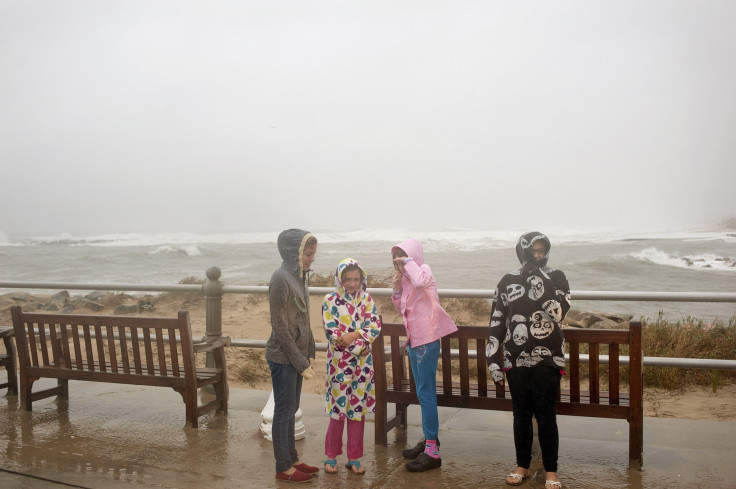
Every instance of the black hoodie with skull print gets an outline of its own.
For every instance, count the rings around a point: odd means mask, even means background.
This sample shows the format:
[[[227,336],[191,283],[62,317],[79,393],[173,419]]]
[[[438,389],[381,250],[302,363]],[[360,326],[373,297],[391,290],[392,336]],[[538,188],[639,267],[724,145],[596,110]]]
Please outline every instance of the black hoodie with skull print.
[[[521,236],[515,250],[523,267],[505,275],[498,284],[492,305],[489,329],[489,339],[486,350],[487,365],[495,383],[503,380],[503,371],[517,367],[548,366],[563,369],[565,365],[564,354],[564,338],[560,323],[570,308],[570,293],[568,281],[564,273],[546,266],[551,246],[548,238],[540,232],[530,232]],[[531,251],[532,244],[540,241],[545,244],[546,253],[543,259],[535,261]]]

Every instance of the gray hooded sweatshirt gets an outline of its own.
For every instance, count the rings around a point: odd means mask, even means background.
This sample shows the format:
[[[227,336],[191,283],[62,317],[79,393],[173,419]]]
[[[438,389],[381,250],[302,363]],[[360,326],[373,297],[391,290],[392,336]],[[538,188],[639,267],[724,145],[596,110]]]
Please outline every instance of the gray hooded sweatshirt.
[[[276,363],[293,365],[297,371],[302,372],[309,366],[309,359],[315,359],[315,342],[310,328],[307,272],[303,272],[302,259],[305,244],[313,235],[306,231],[298,229],[284,230],[278,237],[277,246],[283,261],[281,267],[273,273],[269,287],[269,297],[272,333],[267,342],[265,355],[267,360]]]

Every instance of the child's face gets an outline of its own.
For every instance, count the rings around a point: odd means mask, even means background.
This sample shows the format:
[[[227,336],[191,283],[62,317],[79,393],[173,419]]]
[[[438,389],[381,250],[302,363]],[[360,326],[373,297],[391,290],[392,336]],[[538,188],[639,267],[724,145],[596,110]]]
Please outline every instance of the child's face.
[[[536,262],[540,261],[546,256],[547,252],[543,243],[539,242],[535,242],[532,246],[530,250],[531,255]]]
[[[303,251],[302,260],[303,271],[308,271],[315,259],[316,251],[317,246],[313,245],[314,246],[306,246]]]
[[[342,273],[342,280],[343,286],[347,292],[351,295],[355,295],[359,288],[361,284],[361,275],[359,270],[350,270]]]
[[[394,259],[398,257],[407,257],[408,255],[401,249],[396,249],[392,254],[392,259]],[[398,263],[394,260],[394,268],[398,271],[403,273],[403,263]]]

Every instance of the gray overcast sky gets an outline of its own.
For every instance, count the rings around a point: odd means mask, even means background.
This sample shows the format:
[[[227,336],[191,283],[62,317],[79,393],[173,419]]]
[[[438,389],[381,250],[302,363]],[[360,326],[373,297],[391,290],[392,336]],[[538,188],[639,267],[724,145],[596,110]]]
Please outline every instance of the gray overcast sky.
[[[314,229],[411,227],[416,228],[554,226],[677,229],[702,226],[736,215],[736,1],[635,0],[500,2],[487,1],[238,1],[0,0],[0,233],[23,234],[183,231],[196,232],[274,230],[295,226]]]

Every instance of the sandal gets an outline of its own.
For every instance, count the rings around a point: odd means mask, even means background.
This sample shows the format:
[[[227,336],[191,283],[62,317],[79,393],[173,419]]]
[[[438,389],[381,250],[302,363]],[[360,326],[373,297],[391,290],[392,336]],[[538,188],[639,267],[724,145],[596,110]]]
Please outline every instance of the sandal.
[[[529,477],[529,475],[525,475],[517,473],[511,473],[506,476],[506,484],[513,486],[519,486],[522,484],[523,480]],[[513,481],[510,481],[509,478],[513,479]]]
[[[364,475],[365,473],[365,469],[361,468],[361,465],[359,460],[352,460],[354,461],[350,461],[344,466],[349,469],[350,469],[351,473],[355,474],[356,475]]]
[[[560,481],[545,480],[545,489],[561,489],[562,485]]]
[[[328,459],[324,461],[324,469],[325,473],[330,474],[336,474],[337,470],[336,466],[337,464],[336,459]],[[329,465],[330,469],[327,469]]]

